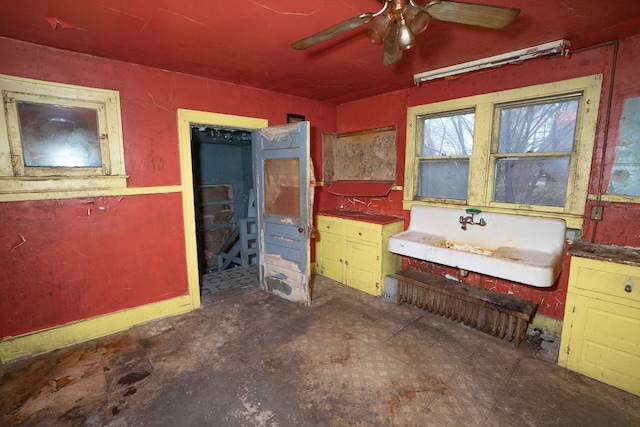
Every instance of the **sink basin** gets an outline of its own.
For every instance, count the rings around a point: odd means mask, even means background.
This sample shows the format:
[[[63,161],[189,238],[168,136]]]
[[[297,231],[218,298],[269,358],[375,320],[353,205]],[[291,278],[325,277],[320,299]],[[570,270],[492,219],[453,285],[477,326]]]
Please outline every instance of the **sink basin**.
[[[389,251],[398,254],[525,284],[537,287],[552,287],[561,272],[564,249],[566,226],[562,219],[535,217],[495,213],[480,213],[474,215],[475,223],[484,218],[486,225],[468,224],[464,231],[459,221],[461,216],[470,216],[466,211],[446,208],[414,205],[411,209],[409,228],[403,232],[390,237],[388,243]]]

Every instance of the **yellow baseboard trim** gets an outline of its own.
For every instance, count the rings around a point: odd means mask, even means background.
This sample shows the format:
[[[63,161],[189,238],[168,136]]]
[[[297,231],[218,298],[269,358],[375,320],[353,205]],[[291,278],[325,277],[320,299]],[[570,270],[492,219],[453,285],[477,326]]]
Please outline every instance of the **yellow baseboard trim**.
[[[21,358],[45,353],[57,349],[66,347],[128,329],[132,326],[158,319],[188,312],[194,309],[189,294],[178,297],[121,311],[23,335],[19,336],[6,338],[0,342],[0,364]]]
[[[529,326],[532,328],[537,328],[541,330],[545,333],[548,333],[560,337],[562,333],[563,321],[546,316],[545,315],[535,314],[531,320]]]

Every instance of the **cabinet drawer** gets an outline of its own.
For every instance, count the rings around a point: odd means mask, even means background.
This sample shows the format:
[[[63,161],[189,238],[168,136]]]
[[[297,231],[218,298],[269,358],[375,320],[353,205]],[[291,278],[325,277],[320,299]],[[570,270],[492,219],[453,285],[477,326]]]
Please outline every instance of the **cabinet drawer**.
[[[373,244],[380,245],[382,237],[381,236],[381,226],[370,225],[366,223],[352,223],[354,224],[349,224],[346,230],[346,236],[348,240],[373,243]]]
[[[640,303],[640,273],[639,269],[623,265],[607,263],[606,268],[601,269],[599,264],[593,264],[593,260],[591,264],[583,265],[577,262],[577,267],[575,284],[577,289],[600,293],[606,295],[620,298],[631,303]]]
[[[344,220],[340,219],[336,219],[328,217],[318,216],[317,219],[317,230],[321,237],[322,233],[329,233],[334,234],[343,235],[345,226],[344,224]]]

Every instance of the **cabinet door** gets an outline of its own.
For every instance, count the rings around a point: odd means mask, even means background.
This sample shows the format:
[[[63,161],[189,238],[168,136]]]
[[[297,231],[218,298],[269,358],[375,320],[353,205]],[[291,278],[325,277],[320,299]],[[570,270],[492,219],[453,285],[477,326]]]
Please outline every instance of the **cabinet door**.
[[[565,321],[573,325],[567,343],[563,335],[563,350],[567,351],[566,367],[590,377],[640,396],[640,325],[640,309],[617,304],[607,301],[569,293],[567,302],[571,304],[572,314],[565,317]]]
[[[636,284],[640,283],[640,275],[637,267],[578,258],[572,258],[571,267],[562,335],[561,350],[558,361],[559,365],[640,396],[640,307]]]
[[[331,279],[341,282],[343,281],[344,259],[344,236],[323,232],[320,237],[317,244],[317,255],[316,253],[318,273]]]
[[[346,279],[345,284],[362,291],[376,296],[381,295],[382,288],[380,283],[381,271],[380,250],[379,246],[370,246],[348,240],[347,244],[345,265],[346,275]]]

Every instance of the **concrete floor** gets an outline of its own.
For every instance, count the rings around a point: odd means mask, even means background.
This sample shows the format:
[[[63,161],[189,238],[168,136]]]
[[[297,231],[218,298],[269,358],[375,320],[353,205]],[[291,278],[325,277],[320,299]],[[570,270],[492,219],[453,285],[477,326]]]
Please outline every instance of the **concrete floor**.
[[[314,279],[314,298],[312,307],[300,306],[251,288],[205,296],[205,307],[192,313],[152,322],[105,338],[6,365],[0,388],[0,425],[56,426],[60,425],[101,426],[411,426],[640,426],[640,398],[558,367],[540,350],[525,342],[516,350],[511,344],[410,306],[394,304],[362,293],[317,275]]]

